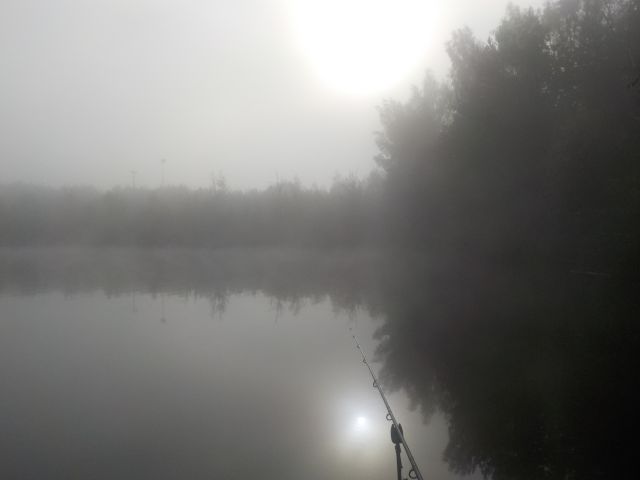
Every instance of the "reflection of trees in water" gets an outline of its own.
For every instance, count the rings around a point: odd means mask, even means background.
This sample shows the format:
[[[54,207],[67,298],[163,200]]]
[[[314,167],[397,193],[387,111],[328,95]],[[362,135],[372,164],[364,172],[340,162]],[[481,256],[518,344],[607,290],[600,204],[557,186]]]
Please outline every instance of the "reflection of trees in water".
[[[382,377],[389,386],[406,389],[413,400],[428,415],[436,406],[442,409],[449,421],[450,440],[444,456],[454,470],[465,473],[478,468],[495,478],[608,478],[633,472],[633,435],[638,424],[636,407],[639,397],[635,390],[638,378],[634,367],[639,343],[637,286],[620,284],[613,280],[588,277],[539,268],[528,272],[481,268],[465,265],[463,269],[411,273],[395,279],[385,298],[387,320],[377,333],[380,343],[376,355],[385,362]]]
[[[208,298],[210,304],[211,314],[211,318],[216,318],[217,317],[221,319],[226,311],[228,303],[228,295],[224,292],[218,291],[214,291]]]
[[[233,249],[211,250],[182,249],[78,248],[24,248],[0,250],[0,292],[31,294],[47,291],[60,291],[70,295],[99,289],[109,296],[130,295],[135,292],[153,294],[168,294],[206,298],[211,304],[212,317],[224,313],[230,295],[241,293],[262,293],[273,299],[276,313],[285,307],[294,313],[299,312],[306,302],[317,303],[329,296],[335,307],[351,313],[364,302],[363,295],[375,272],[379,255],[368,250],[324,252],[317,250],[283,249]]]
[[[213,312],[223,313],[229,295],[236,293],[261,293],[272,298],[276,317],[283,307],[293,311],[328,297],[335,308],[352,313],[363,307],[385,320],[377,332],[379,343],[376,355],[385,364],[380,376],[388,388],[403,388],[427,418],[438,407],[449,420],[450,440],[444,455],[452,469],[463,473],[479,469],[495,478],[593,478],[630,476],[635,442],[630,440],[638,424],[635,361],[640,340],[637,322],[639,306],[638,286],[610,278],[603,278],[537,267],[517,271],[440,258],[435,261],[414,255],[383,255],[370,252],[246,251],[25,250],[0,252],[0,292],[29,293],[51,290],[74,293],[99,289],[112,296],[135,292],[183,295],[208,298]]]

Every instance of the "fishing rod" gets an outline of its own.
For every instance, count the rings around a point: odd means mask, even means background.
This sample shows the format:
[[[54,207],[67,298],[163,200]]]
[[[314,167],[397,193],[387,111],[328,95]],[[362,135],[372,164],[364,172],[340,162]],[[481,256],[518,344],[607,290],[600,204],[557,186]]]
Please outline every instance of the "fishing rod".
[[[384,403],[388,413],[387,412],[386,418],[393,423],[392,434],[392,439],[398,449],[398,445],[394,439],[395,436],[402,444],[412,467],[409,473],[410,479],[423,480],[423,477],[417,464],[403,435],[402,426],[398,423],[394,414],[378,381],[376,376],[367,360],[364,352],[354,334],[352,332],[352,336],[357,348],[361,354],[363,363],[366,365],[373,379],[373,387],[377,389]],[[402,468],[398,456],[398,469]]]

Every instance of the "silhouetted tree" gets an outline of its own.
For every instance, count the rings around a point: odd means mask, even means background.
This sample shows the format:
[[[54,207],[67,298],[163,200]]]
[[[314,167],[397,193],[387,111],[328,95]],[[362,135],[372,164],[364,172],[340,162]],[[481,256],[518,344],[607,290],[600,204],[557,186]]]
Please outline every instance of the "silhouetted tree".
[[[429,77],[405,104],[386,102],[381,109],[382,131],[377,135],[381,153],[377,161],[387,174],[387,216],[407,242],[442,251],[455,251],[457,255],[487,255],[509,261],[547,258],[587,268],[630,273],[638,266],[640,182],[637,160],[640,149],[640,92],[629,87],[640,61],[640,15],[637,1],[566,0],[550,4],[541,12],[510,7],[504,20],[487,43],[478,43],[467,28],[455,33],[447,48],[452,63],[449,86],[439,86]]]

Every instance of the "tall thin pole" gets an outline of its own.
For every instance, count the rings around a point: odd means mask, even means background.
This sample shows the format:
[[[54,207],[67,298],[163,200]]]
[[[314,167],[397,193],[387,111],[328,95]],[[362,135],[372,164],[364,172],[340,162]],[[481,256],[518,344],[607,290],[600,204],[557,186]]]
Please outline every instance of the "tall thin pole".
[[[384,403],[387,410],[387,419],[391,420],[404,448],[408,458],[412,466],[412,473],[410,470],[409,477],[419,480],[423,480],[423,477],[415,460],[412,454],[390,406],[382,389],[370,365],[367,360],[363,350],[353,333],[352,335],[357,348],[361,354],[363,363],[366,365],[373,379],[373,385],[378,391]],[[413,471],[415,477],[411,476]]]

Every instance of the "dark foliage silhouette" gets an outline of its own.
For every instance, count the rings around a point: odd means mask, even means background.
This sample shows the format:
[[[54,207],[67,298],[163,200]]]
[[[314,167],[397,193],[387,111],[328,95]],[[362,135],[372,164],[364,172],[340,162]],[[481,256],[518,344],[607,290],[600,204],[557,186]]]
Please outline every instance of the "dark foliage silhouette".
[[[395,225],[396,241],[425,249],[434,260],[423,270],[408,269],[392,283],[381,308],[389,318],[380,332],[379,358],[385,361],[384,377],[388,385],[407,390],[427,416],[436,408],[443,409],[450,421],[450,441],[444,456],[454,469],[465,474],[478,469],[494,478],[606,478],[630,476],[634,470],[633,435],[638,425],[635,362],[640,337],[637,325],[640,228],[640,190],[637,163],[640,146],[640,93],[633,85],[640,59],[640,5],[634,0],[553,2],[540,12],[512,7],[488,43],[479,43],[468,30],[457,31],[448,46],[452,64],[450,85],[439,85],[429,77],[407,103],[387,102],[381,109],[383,129],[378,135],[380,165],[387,173],[386,215]]]
[[[399,240],[430,249],[474,256],[481,255],[512,262],[548,259],[586,269],[637,275],[640,232],[637,220],[640,208],[637,160],[640,149],[640,91],[630,87],[640,65],[640,10],[637,0],[600,1],[582,0],[551,3],[541,12],[510,7],[500,26],[486,44],[476,41],[469,30],[458,31],[447,46],[452,63],[450,85],[441,86],[428,77],[407,103],[387,102],[381,107],[382,130],[378,135],[380,165],[387,173],[387,217],[396,223]]]

